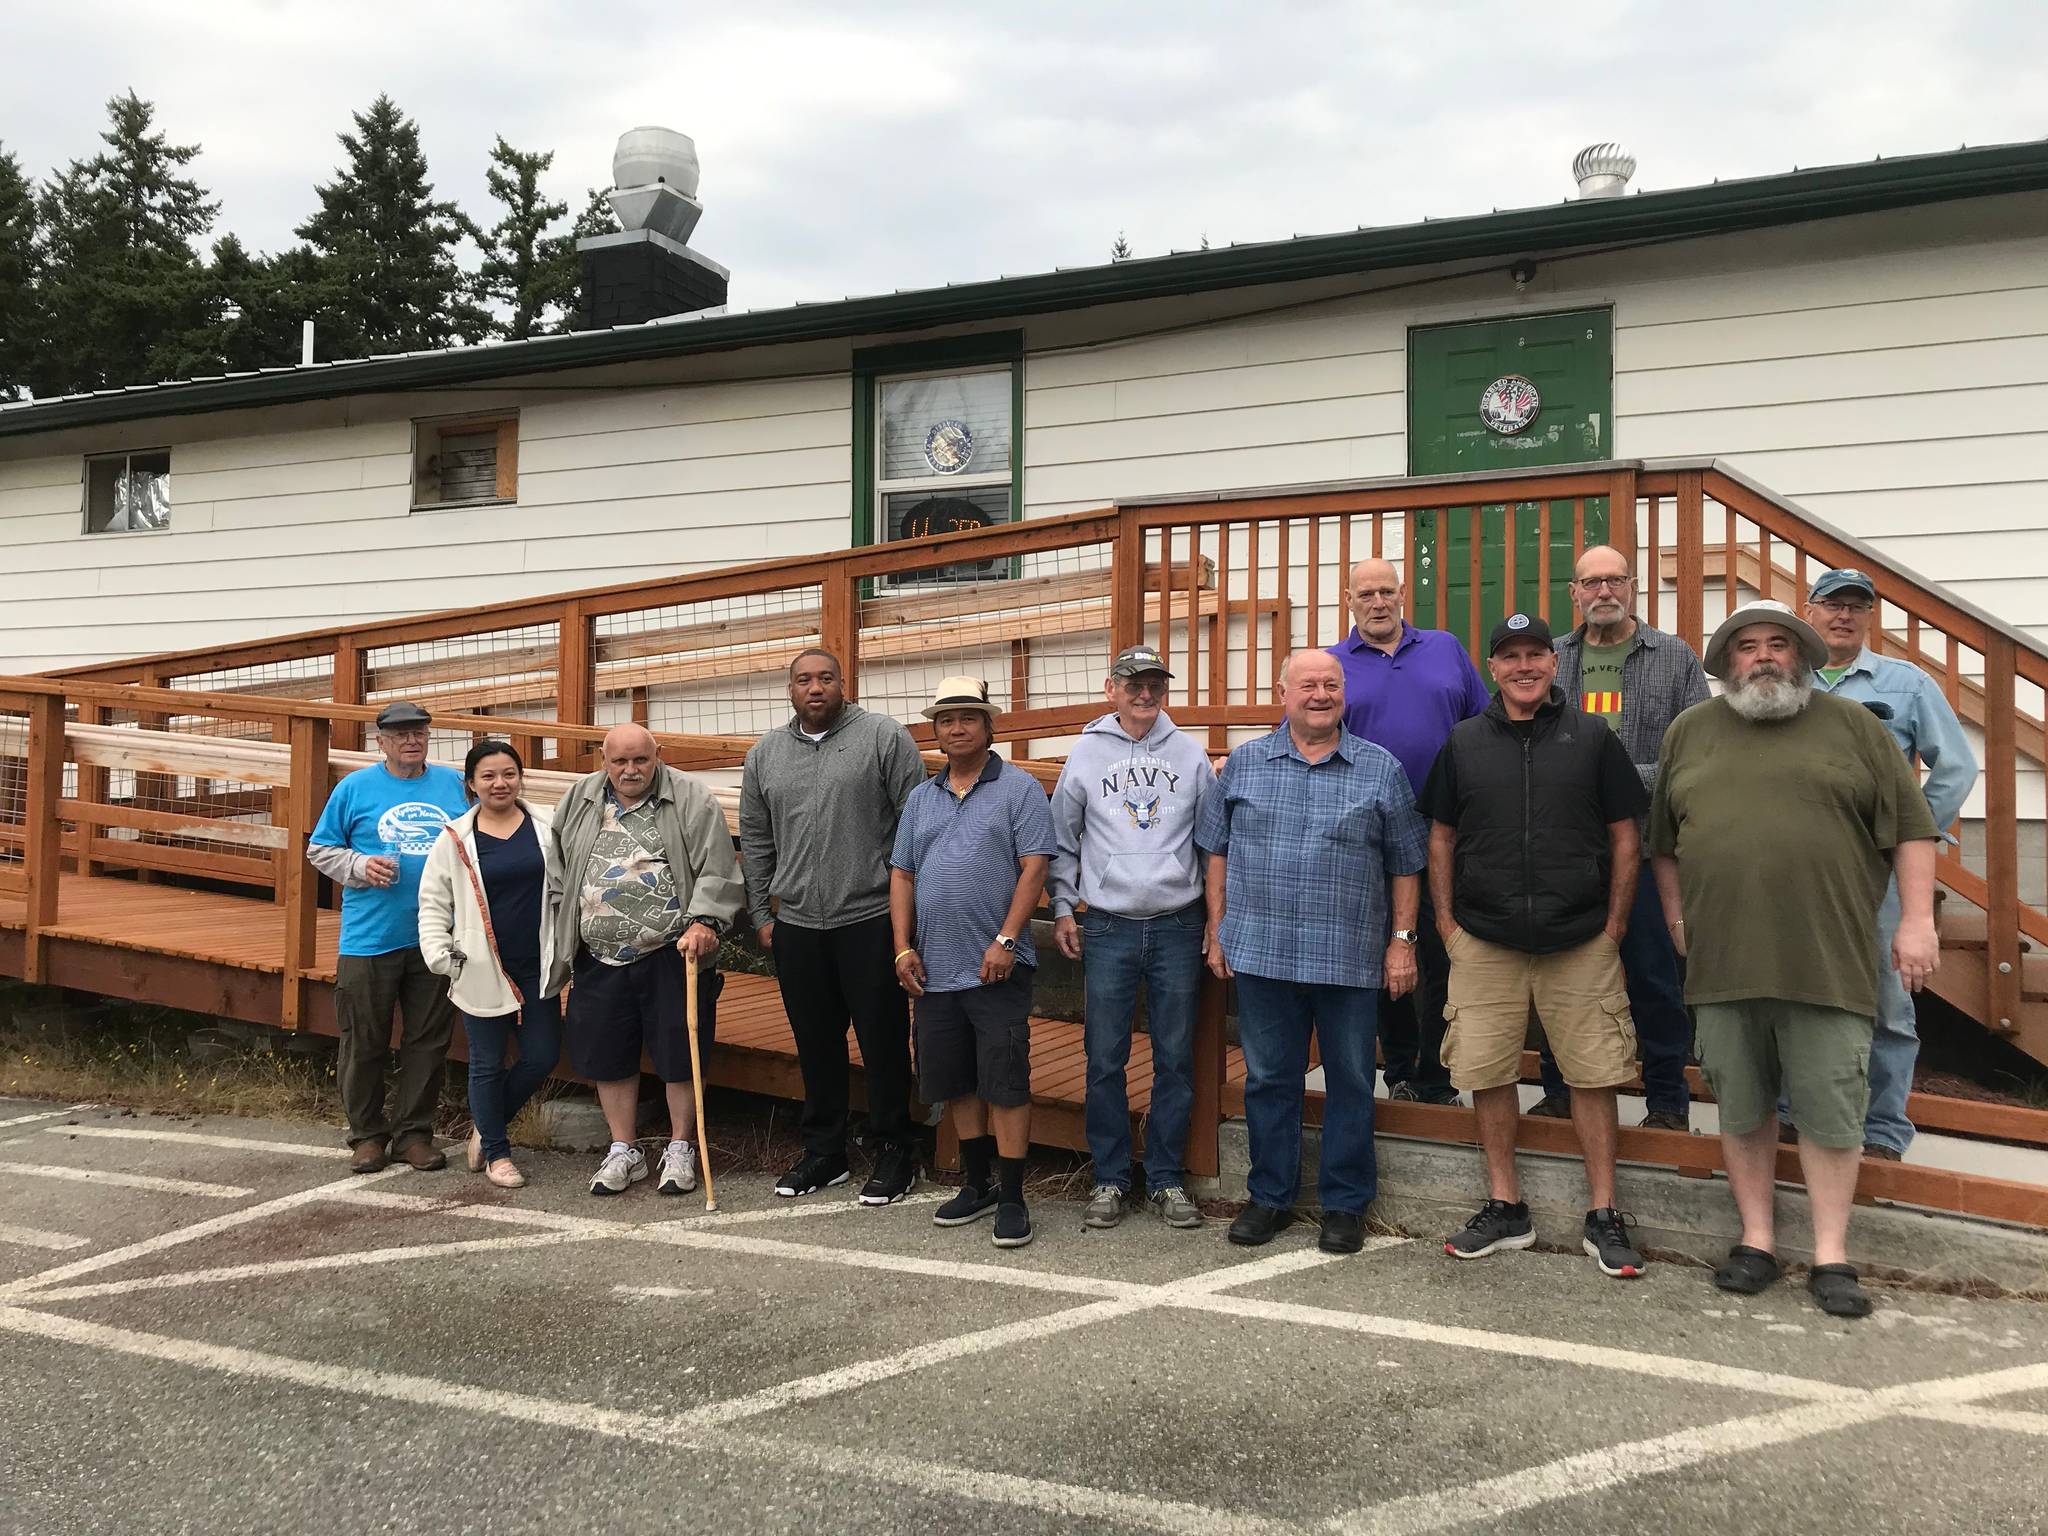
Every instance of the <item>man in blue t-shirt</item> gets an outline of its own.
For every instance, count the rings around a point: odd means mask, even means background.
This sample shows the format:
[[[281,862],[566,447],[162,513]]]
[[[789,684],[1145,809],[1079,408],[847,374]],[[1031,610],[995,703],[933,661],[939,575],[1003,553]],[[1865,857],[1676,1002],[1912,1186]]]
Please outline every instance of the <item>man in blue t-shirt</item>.
[[[430,715],[416,703],[388,704],[375,719],[384,762],[350,773],[338,783],[309,839],[307,859],[344,889],[334,1001],[339,1035],[338,1073],[355,1173],[375,1173],[395,1156],[419,1171],[446,1167],[446,1157],[433,1143],[432,1122],[454,1019],[445,979],[428,970],[419,948],[417,901],[424,861],[445,826],[469,807],[461,774],[428,761]],[[386,1115],[385,1070],[394,1010],[401,1016],[396,1112]]]

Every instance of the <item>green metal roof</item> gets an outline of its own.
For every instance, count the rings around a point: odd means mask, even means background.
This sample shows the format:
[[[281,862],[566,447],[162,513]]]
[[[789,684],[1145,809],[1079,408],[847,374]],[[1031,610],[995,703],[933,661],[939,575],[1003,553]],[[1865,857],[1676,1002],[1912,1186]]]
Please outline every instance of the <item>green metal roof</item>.
[[[1559,249],[1700,237],[1961,199],[2048,190],[2048,140],[1828,167],[1673,190],[1220,248],[1040,274],[498,344],[312,365],[141,386],[0,408],[0,438],[64,428],[364,394],[465,385],[563,370],[768,345],[929,330],[1102,305],[1473,259],[1539,256]]]

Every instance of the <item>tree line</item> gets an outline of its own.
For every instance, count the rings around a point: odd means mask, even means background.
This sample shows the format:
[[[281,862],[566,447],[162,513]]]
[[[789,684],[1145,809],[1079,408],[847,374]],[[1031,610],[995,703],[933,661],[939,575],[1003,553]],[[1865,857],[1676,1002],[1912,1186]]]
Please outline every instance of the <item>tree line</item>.
[[[567,203],[547,198],[538,186],[554,155],[516,149],[500,135],[491,149],[487,183],[495,217],[488,227],[434,192],[415,122],[382,94],[338,136],[344,154],[331,179],[314,187],[316,206],[293,233],[301,243],[269,255],[251,251],[232,233],[211,236],[219,206],[191,172],[201,146],[175,143],[155,123],[155,108],[131,91],[110,101],[102,150],[33,182],[0,143],[0,399],[55,395],[296,363],[303,320],[314,320],[320,361],[546,334],[566,329],[578,287],[574,240],[618,228],[602,189],[593,189],[572,223]]]

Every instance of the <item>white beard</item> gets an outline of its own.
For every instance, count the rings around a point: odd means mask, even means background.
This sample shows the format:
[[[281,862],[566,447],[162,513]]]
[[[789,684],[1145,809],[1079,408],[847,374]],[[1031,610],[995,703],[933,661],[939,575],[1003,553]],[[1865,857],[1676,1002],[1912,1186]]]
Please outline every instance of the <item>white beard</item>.
[[[1725,683],[1723,696],[1738,715],[1751,722],[1772,722],[1793,718],[1808,706],[1813,693],[1811,672],[1802,665],[1790,676],[1768,663],[1740,680],[1730,679]]]

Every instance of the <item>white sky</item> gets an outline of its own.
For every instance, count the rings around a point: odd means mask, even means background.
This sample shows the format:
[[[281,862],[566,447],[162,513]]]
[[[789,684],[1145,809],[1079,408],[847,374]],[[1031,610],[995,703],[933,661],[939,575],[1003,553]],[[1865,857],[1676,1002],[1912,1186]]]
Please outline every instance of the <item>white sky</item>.
[[[557,153],[551,191],[578,207],[587,186],[607,184],[617,133],[642,122],[681,129],[698,142],[706,213],[692,243],[732,269],[734,307],[757,307],[1101,262],[1120,227],[1138,255],[1217,244],[1531,205],[1568,196],[1570,157],[1586,143],[1617,138],[1639,158],[1639,189],[2048,135],[2048,52],[2039,47],[2040,0],[1664,3],[1207,3],[1202,0],[1006,4],[752,0],[740,6],[649,0],[289,0],[6,0],[0,9],[0,142],[32,176],[97,150],[105,99],[133,86],[176,141],[202,144],[196,175],[222,202],[219,224],[261,251],[287,244],[342,154],[333,136],[382,89],[418,121],[437,190],[491,222],[482,173],[493,136]]]

